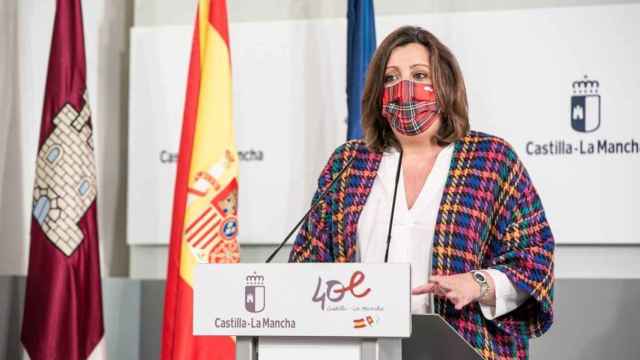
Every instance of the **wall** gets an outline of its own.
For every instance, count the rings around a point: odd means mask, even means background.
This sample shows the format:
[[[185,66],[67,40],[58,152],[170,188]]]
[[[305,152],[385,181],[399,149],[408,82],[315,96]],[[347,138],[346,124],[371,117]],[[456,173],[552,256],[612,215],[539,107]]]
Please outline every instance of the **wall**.
[[[0,155],[6,152],[8,133],[9,119],[15,117],[14,96],[16,59],[15,53],[16,45],[16,15],[17,11],[15,2],[2,2],[0,5],[0,19],[6,20],[1,22],[0,27],[0,48],[3,49],[0,61],[0,84],[4,85],[0,90],[0,130]],[[5,161],[4,156],[0,156],[0,180],[4,178]],[[2,199],[3,190],[0,182],[0,199]]]
[[[19,261],[24,257],[24,244],[21,237],[16,235],[21,229],[18,225],[22,217],[22,202],[18,199],[20,192],[16,188],[22,186],[21,172],[16,170],[19,166],[19,161],[10,161],[8,153],[19,154],[20,145],[18,140],[9,135],[16,132],[16,128],[20,126],[17,104],[18,95],[17,88],[18,61],[17,50],[17,13],[18,7],[16,1],[1,1],[0,6],[0,85],[0,145],[0,249],[2,253],[8,255],[0,257],[0,273],[20,273],[22,268]]]

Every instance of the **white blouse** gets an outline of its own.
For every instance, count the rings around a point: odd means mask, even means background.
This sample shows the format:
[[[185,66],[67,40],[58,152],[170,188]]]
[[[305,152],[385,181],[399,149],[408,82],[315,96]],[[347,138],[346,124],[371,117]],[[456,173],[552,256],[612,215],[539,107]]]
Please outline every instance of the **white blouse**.
[[[451,143],[439,153],[432,169],[412,208],[407,206],[402,169],[398,188],[389,254],[389,263],[411,263],[411,283],[413,287],[426,283],[429,277],[431,268],[432,245],[437,215],[449,170],[454,148]],[[361,262],[382,263],[384,258],[396,173],[400,154],[394,149],[384,153],[372,188],[358,221],[357,234],[357,253]],[[496,306],[481,305],[481,310],[486,319],[493,319],[512,311],[525,301],[529,294],[516,289],[507,277],[500,271],[493,269],[487,269],[495,284]],[[429,295],[411,295],[411,313],[422,314],[431,312],[431,300]]]

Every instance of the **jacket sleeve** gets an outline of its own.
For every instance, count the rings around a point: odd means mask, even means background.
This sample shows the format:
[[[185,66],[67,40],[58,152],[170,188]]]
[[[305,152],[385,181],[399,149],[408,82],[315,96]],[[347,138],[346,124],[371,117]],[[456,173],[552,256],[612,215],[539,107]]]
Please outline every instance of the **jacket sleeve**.
[[[332,205],[332,194],[328,193],[323,199],[318,199],[320,195],[332,181],[334,174],[342,168],[343,163],[342,159],[345,148],[348,144],[344,144],[336,149],[323,169],[318,180],[318,187],[311,202],[311,205],[320,200],[320,204],[313,210],[302,224],[292,248],[289,257],[289,262],[333,262],[331,233],[332,221],[331,211]]]
[[[489,239],[485,266],[503,272],[517,289],[531,295],[520,307],[494,320],[500,328],[510,333],[526,337],[539,336],[548,330],[553,320],[553,288],[554,284],[553,265],[554,239],[540,199],[523,164],[517,158],[511,149],[507,157],[512,159],[511,165],[505,167],[504,174],[508,174],[501,184],[496,212]]]

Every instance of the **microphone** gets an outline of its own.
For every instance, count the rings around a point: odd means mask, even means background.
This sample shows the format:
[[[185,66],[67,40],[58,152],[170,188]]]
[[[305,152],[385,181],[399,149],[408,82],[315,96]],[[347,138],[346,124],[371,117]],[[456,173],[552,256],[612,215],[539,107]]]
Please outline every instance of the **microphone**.
[[[401,167],[403,155],[403,151],[400,151],[398,165],[396,173],[394,188],[393,198],[392,203],[391,213],[388,230],[387,241],[384,262],[387,263],[388,261],[389,250],[391,239],[391,234],[393,223],[395,208],[397,193]]]
[[[326,195],[336,182],[351,165],[355,159],[354,155],[340,171],[326,188],[319,196],[302,218],[298,222],[291,230],[280,244],[271,254],[264,263],[270,263],[275,256],[281,249],[295,232],[298,227],[304,222],[312,211],[324,200],[324,196]]]

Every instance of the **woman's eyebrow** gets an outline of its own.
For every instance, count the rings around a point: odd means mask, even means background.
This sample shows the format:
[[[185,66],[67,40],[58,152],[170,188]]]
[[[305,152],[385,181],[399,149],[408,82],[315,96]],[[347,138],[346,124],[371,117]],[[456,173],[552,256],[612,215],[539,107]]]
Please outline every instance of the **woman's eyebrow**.
[[[429,68],[429,65],[428,64],[418,63],[419,64],[415,64],[409,67],[412,69],[416,67],[425,67]]]

